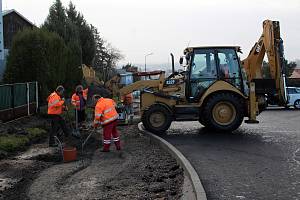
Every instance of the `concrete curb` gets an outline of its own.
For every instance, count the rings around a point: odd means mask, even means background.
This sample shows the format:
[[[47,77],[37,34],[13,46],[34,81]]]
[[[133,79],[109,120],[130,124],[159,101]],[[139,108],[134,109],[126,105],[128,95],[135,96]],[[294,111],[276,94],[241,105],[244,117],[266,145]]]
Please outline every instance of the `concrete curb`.
[[[158,143],[161,147],[169,152],[177,161],[185,171],[185,172],[190,180],[194,191],[194,194],[197,200],[207,200],[205,191],[203,187],[199,177],[195,170],[191,164],[185,157],[182,153],[171,144],[162,138],[149,132],[145,130],[141,122],[138,125],[139,130],[141,131],[150,137],[154,142]]]

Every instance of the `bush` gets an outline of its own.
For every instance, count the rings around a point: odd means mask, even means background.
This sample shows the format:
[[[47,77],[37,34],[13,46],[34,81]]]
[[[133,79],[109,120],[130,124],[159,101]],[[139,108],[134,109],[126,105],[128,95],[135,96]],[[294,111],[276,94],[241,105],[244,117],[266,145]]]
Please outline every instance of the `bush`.
[[[38,139],[42,137],[48,133],[43,129],[37,128],[27,128],[26,131],[27,133],[28,131],[28,135],[27,136],[29,139],[30,140]]]
[[[77,83],[81,81],[81,71],[78,67],[80,63],[74,61],[74,56],[80,60],[79,52],[73,54],[74,45],[66,45],[63,39],[58,34],[50,32],[45,29],[26,29],[26,30],[19,32],[14,38],[11,50],[7,60],[7,66],[4,75],[4,82],[7,83],[23,82],[38,81],[40,87],[39,93],[42,101],[45,101],[49,94],[59,85],[63,85],[69,89],[73,89]]]
[[[25,136],[7,135],[9,136],[1,136],[0,139],[0,150],[2,150],[8,152],[16,152],[14,151],[25,149],[26,144],[30,143],[29,142],[29,139]]]
[[[35,141],[45,136],[47,133],[48,132],[43,129],[39,128],[29,128],[25,129],[28,134],[26,135],[14,135],[16,134],[8,135],[4,135],[0,136],[0,151],[9,152],[15,152],[19,150],[23,150],[26,149],[26,146],[33,141]]]

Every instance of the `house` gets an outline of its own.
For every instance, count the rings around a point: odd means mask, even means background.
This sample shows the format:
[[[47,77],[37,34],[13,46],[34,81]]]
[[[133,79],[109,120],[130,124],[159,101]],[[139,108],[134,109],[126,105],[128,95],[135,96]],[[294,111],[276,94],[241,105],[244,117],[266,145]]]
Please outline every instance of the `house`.
[[[292,74],[289,78],[299,78],[300,80],[300,66],[296,66]]]
[[[134,82],[133,79],[133,73],[131,72],[129,72],[124,69],[118,69],[116,70],[117,74],[120,74],[121,78],[120,83],[124,85],[128,85],[133,83]]]
[[[11,48],[14,36],[20,31],[26,28],[31,28],[31,29],[35,27],[35,25],[27,19],[21,14],[12,8],[11,10],[6,10],[2,11],[2,17],[0,21],[0,30],[4,30],[0,32],[0,53],[4,52],[2,57],[0,55],[0,81],[2,80],[2,76],[5,69],[5,66],[6,58],[10,49]]]

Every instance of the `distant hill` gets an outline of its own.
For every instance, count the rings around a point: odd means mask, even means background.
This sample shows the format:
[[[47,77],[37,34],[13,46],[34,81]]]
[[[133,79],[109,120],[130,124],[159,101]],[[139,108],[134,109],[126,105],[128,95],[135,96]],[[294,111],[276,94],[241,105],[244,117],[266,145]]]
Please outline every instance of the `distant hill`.
[[[172,69],[171,63],[167,64],[169,63],[153,64],[149,63],[148,65],[147,63],[146,69],[147,67],[147,71],[151,71],[160,70],[164,71],[168,74],[171,73]],[[139,71],[144,71],[145,66],[143,65],[145,64],[133,64],[133,65],[138,67]],[[181,69],[181,66],[179,64],[175,63],[175,70]],[[118,68],[122,68],[122,66],[118,66]]]

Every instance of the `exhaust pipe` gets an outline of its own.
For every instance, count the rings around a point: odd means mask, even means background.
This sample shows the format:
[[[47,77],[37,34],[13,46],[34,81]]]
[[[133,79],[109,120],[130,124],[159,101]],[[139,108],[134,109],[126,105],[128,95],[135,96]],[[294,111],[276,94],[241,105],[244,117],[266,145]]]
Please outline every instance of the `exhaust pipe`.
[[[174,61],[174,56],[171,52],[170,55],[171,55],[172,69],[172,74],[176,73],[175,72]]]

